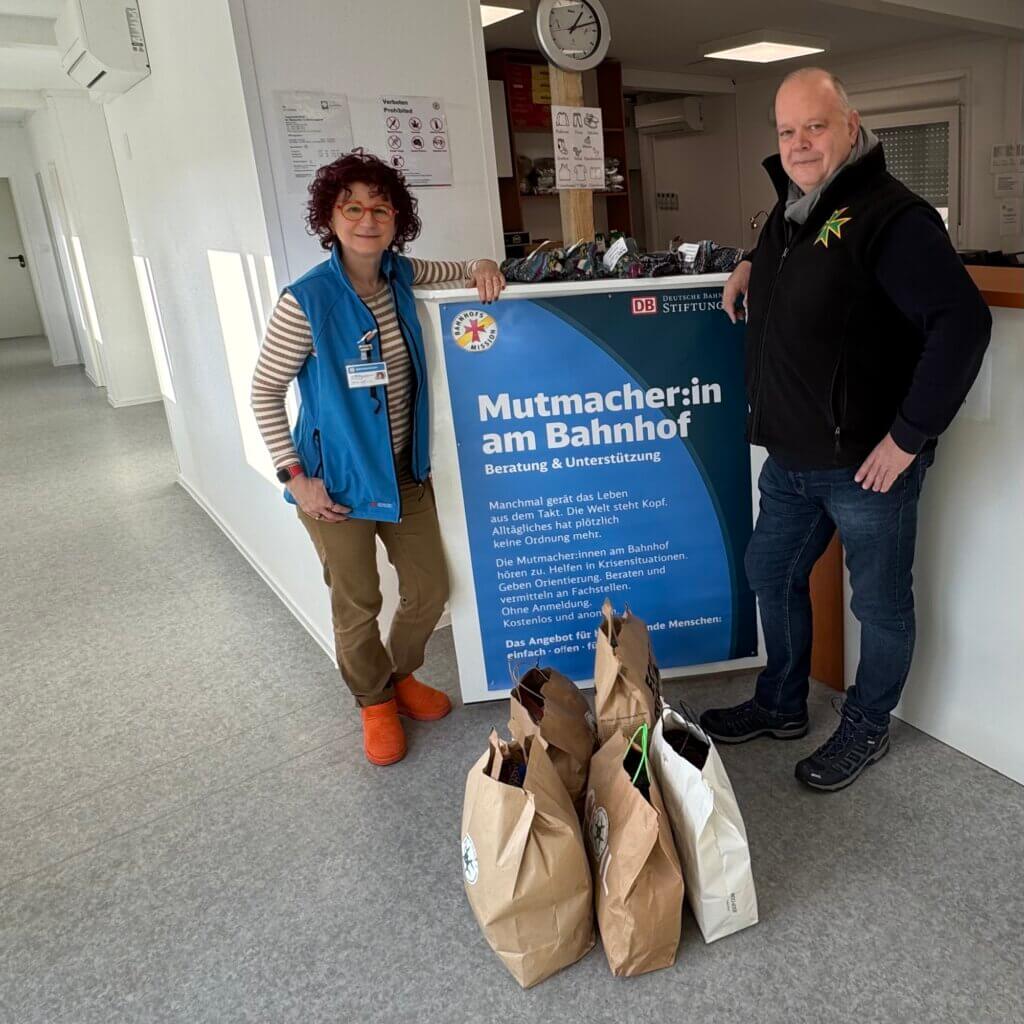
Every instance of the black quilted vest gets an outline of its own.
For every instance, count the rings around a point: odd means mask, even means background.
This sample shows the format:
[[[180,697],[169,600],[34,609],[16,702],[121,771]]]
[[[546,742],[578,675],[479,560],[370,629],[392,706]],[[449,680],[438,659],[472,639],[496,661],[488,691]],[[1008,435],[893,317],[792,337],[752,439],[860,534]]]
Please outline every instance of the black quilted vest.
[[[780,197],[763,229],[754,255],[749,289],[746,343],[746,385],[749,407],[747,437],[752,444],[763,446],[790,468],[814,469],[858,464],[887,433],[910,386],[924,340],[922,332],[899,311],[876,281],[873,270],[878,243],[891,220],[912,205],[922,206],[938,219],[936,211],[887,172],[881,145],[835,177],[823,193],[804,226],[791,224],[783,219],[788,180],[777,154],[763,161]]]

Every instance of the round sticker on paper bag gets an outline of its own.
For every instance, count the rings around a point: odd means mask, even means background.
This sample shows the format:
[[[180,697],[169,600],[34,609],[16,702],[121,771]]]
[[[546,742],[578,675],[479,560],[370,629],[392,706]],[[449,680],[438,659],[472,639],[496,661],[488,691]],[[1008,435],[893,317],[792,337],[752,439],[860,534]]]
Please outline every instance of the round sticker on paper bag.
[[[477,882],[479,874],[478,858],[474,842],[468,833],[463,839],[462,844],[462,863],[465,880],[468,884],[473,885]]]
[[[588,830],[588,835],[595,858],[600,861],[608,845],[609,831],[609,823],[606,809],[602,807],[596,807],[590,822]]]

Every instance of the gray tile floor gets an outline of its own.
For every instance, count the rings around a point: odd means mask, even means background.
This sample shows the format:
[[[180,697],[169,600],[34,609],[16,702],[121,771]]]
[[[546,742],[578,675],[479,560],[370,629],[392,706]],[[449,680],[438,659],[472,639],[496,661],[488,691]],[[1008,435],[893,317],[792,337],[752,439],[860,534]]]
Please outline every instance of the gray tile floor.
[[[763,923],[713,946],[704,946],[688,913],[677,967],[638,979],[612,979],[599,947],[575,968],[523,993],[484,944],[461,890],[458,832],[464,774],[506,712],[501,704],[460,707],[444,722],[410,726],[410,756],[392,769],[373,769],[362,758],[357,719],[327,659],[208,519],[174,483],[174,463],[159,405],[114,411],[75,368],[52,369],[43,341],[0,342],[0,539],[0,629],[4,650],[0,681],[0,1023],[9,1024],[112,1022],[405,1022],[487,1024],[500,1021],[923,1022],[1024,1022],[1024,789],[911,728],[896,724],[893,753],[845,793],[824,797],[797,788],[791,764],[833,728],[828,690],[814,688],[814,734],[794,745],[760,741],[722,752],[747,820]],[[441,630],[432,642],[425,676],[455,695],[458,680],[450,634]],[[699,707],[744,696],[749,678],[668,687]]]

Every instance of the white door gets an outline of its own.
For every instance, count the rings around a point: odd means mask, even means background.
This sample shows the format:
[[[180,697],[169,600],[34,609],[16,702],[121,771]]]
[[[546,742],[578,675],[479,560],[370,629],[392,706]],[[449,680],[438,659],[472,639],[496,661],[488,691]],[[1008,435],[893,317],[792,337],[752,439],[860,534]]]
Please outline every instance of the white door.
[[[23,243],[16,216],[9,179],[0,177],[0,339],[43,335],[43,331],[32,283],[27,266],[28,253]]]

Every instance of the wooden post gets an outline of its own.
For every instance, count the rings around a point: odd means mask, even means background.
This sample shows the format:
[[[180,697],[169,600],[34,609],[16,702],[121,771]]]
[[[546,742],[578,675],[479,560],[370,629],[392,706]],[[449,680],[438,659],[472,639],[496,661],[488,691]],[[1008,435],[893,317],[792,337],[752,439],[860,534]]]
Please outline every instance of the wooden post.
[[[813,630],[811,676],[842,693],[844,687],[844,612],[843,589],[843,550],[836,535],[813,569],[809,582],[813,622]]]
[[[593,192],[587,189],[562,189],[559,194],[563,239],[563,244],[567,247],[581,240],[592,241],[595,236]],[[583,106],[583,82],[581,73],[566,71],[549,64],[552,104],[566,106]]]

